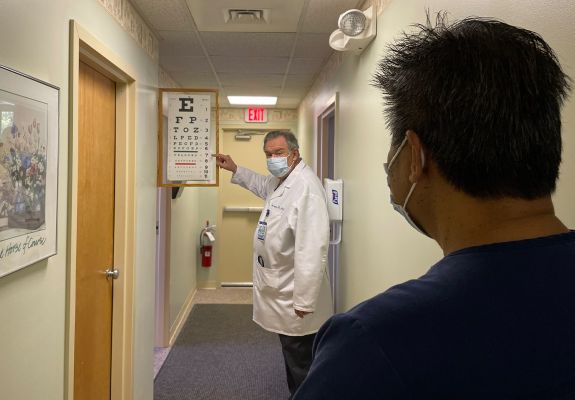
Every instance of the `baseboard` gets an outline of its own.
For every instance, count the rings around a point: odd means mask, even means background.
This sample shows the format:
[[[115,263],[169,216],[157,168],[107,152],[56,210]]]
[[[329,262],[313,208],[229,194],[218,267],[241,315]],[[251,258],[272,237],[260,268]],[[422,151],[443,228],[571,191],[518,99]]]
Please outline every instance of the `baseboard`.
[[[169,344],[170,348],[173,345],[177,338],[194,305],[193,299],[198,289],[195,289],[188,297],[185,302],[176,319],[173,325],[170,329],[170,337]]]

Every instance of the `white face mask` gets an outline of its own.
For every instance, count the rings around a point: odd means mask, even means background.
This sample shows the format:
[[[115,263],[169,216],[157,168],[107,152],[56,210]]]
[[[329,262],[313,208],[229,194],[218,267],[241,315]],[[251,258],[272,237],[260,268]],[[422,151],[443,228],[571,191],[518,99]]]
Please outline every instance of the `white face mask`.
[[[421,229],[412,219],[409,214],[406,207],[411,196],[416,186],[417,182],[414,182],[411,187],[402,206],[393,200],[393,197],[390,193],[390,202],[394,209],[396,211],[403,216],[406,221],[416,230],[424,235],[429,236],[426,232]],[[407,135],[402,142],[392,158],[389,163],[383,164],[387,174],[389,174],[389,172],[393,163],[400,153],[402,149],[405,145],[407,141]],[[421,149],[422,165],[422,169],[425,164],[425,159],[423,151]]]
[[[285,176],[289,172],[290,168],[287,161],[289,156],[284,157],[271,157],[267,159],[267,167],[270,173],[276,177],[281,178]]]

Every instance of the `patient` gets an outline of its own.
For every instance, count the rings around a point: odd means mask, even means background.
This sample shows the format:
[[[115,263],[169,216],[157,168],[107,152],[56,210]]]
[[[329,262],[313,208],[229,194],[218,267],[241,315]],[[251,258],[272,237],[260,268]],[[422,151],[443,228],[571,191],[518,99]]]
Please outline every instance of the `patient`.
[[[437,242],[445,256],[420,278],[400,284],[344,313],[333,317],[320,329],[314,344],[314,359],[308,376],[294,397],[298,399],[483,399],[575,399],[575,232],[568,229],[555,214],[551,196],[555,190],[561,158],[561,108],[570,88],[570,80],[562,70],[553,51],[538,34],[495,20],[472,17],[449,25],[441,14],[434,25],[419,26],[417,32],[406,34],[389,48],[374,77],[374,84],[383,92],[392,145],[385,164],[392,205],[416,229]]]

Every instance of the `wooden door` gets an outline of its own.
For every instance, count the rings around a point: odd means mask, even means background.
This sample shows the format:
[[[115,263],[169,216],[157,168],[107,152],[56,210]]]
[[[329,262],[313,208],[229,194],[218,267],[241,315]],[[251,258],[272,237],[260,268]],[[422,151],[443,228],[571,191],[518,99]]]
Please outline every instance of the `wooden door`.
[[[222,218],[222,225],[218,230],[220,242],[216,245],[220,246],[218,268],[218,280],[223,283],[241,283],[252,282],[253,235],[256,228],[260,212],[224,212]],[[263,150],[263,135],[253,135],[249,141],[235,139],[236,130],[223,132],[223,151],[232,156],[237,165],[243,166],[265,175],[269,174],[266,167],[266,159]],[[223,207],[233,207],[237,206],[244,207],[260,207],[264,206],[264,201],[238,185],[230,183],[231,173],[221,169],[220,184],[220,201]]]
[[[80,63],[79,80],[78,187],[78,208],[76,282],[76,312],[74,368],[74,398],[80,400],[97,400],[110,399],[112,328],[112,302],[113,280],[106,277],[105,270],[113,267],[114,235],[115,138],[115,106],[116,90],[114,82],[84,63]]]

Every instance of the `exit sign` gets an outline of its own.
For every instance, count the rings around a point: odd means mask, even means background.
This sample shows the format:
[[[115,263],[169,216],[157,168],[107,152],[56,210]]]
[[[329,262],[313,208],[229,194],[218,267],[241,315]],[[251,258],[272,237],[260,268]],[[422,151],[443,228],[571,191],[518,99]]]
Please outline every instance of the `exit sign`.
[[[250,107],[246,109],[245,110],[245,122],[247,122],[254,123],[252,122],[262,123],[267,122],[267,108]]]

